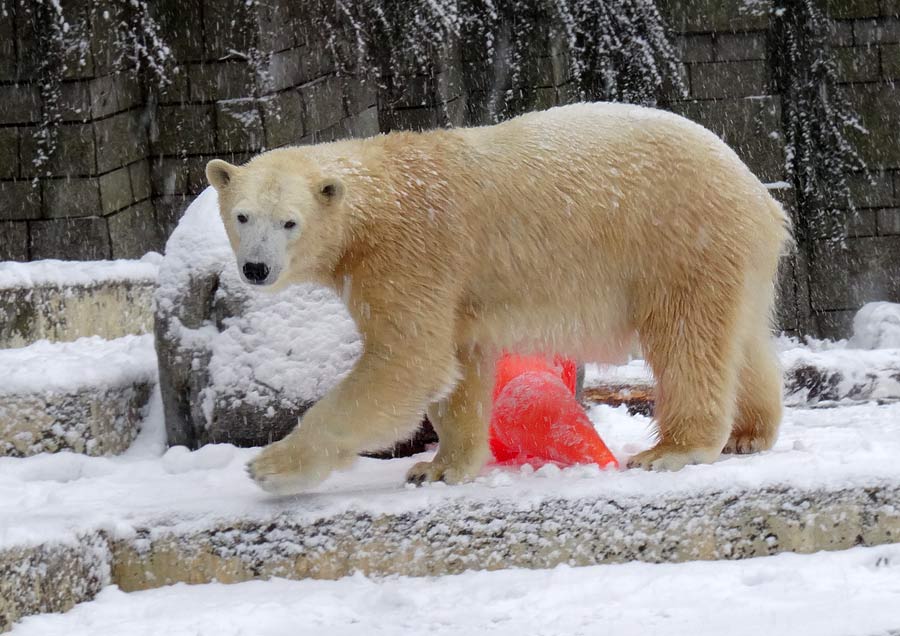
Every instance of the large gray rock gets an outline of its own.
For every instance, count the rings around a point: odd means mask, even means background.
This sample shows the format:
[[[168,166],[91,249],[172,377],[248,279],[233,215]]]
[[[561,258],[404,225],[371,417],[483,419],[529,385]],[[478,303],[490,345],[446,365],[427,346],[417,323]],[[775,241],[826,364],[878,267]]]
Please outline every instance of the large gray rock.
[[[233,255],[219,216],[216,192],[209,187],[192,203],[168,242],[156,293],[155,334],[168,443],[197,447],[210,442],[228,442],[240,445],[263,445],[283,436],[295,426],[300,415],[349,371],[362,349],[354,324],[339,299],[324,289],[297,285],[275,294],[251,289],[240,280]]]

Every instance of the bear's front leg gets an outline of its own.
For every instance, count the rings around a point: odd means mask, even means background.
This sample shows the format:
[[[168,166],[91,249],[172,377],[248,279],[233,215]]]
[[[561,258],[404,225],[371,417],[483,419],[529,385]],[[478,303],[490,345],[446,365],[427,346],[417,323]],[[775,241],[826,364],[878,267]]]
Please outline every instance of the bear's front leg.
[[[421,337],[393,342],[389,345],[367,343],[366,350],[349,375],[327,395],[304,414],[298,427],[283,439],[266,447],[248,466],[248,472],[261,488],[274,494],[284,495],[299,493],[319,483],[334,470],[349,466],[360,451],[387,448],[400,439],[408,437],[418,426],[426,406],[438,396],[447,393],[458,379],[457,365],[449,338]]]
[[[433,461],[416,463],[407,473],[407,481],[418,484],[428,481],[442,481],[453,484],[468,480],[476,476],[489,458],[488,434],[489,430],[490,396],[494,378],[492,358],[487,358],[477,349],[468,349],[457,353],[463,375],[461,380],[448,398],[432,405],[428,411],[429,418],[439,437],[439,449]]]

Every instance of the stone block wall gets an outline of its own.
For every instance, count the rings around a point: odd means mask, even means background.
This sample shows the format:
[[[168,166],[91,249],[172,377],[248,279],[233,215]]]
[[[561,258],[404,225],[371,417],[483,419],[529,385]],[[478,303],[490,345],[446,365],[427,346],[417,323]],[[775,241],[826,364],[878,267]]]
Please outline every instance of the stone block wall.
[[[123,4],[112,0],[63,0],[63,9],[84,33],[86,46],[73,53],[62,82],[58,150],[39,171],[34,166],[42,108],[46,108],[38,79],[38,35],[23,0],[8,0],[0,29],[0,259],[136,257],[149,250],[159,250],[188,202],[204,185],[203,166],[213,156],[240,162],[263,150],[294,143],[313,143],[400,129],[481,124],[519,112],[574,101],[577,96],[563,43],[537,37],[529,43],[516,74],[517,93],[510,98],[512,69],[503,61],[515,24],[504,25],[490,61],[481,47],[452,41],[427,53],[428,62],[408,71],[387,70],[376,82],[375,71],[356,60],[352,38],[326,21],[321,3],[280,0],[158,0],[145,5],[169,51],[165,86],[141,63],[122,61],[109,36]],[[849,225],[846,245],[837,248],[825,241],[802,247],[786,261],[780,286],[779,326],[790,331],[844,336],[854,310],[868,300],[900,300],[900,148],[896,134],[900,120],[900,8],[894,0],[820,0],[830,19],[841,85],[870,133],[855,138],[872,173],[852,177],[858,211]],[[660,103],[722,134],[764,182],[786,181],[781,97],[773,87],[768,0],[658,0],[659,7],[672,29],[686,96],[668,82]],[[788,188],[772,191],[793,209],[793,192]]]
[[[811,307],[818,320],[818,329],[824,333],[846,333],[854,312],[861,304],[873,300],[900,301],[900,132],[900,22],[900,4],[889,0],[844,2],[831,1],[834,23],[834,39],[842,84],[840,88],[855,109],[869,134],[854,134],[854,140],[870,170],[868,175],[854,175],[851,185],[858,210],[849,223],[847,245],[841,249],[821,240],[811,247],[810,280]]]
[[[44,163],[40,163],[42,124],[46,103],[40,68],[47,54],[37,25],[42,18],[27,4],[8,2],[0,15],[0,228],[0,258],[20,260],[60,257],[75,259],[99,259],[140,255],[164,241],[165,231],[157,224],[152,197],[148,156],[146,90],[133,72],[118,69],[106,50],[103,32],[111,27],[87,13],[85,2],[65,3],[68,10],[84,30],[84,50],[71,50],[59,61],[59,107],[55,149]]]

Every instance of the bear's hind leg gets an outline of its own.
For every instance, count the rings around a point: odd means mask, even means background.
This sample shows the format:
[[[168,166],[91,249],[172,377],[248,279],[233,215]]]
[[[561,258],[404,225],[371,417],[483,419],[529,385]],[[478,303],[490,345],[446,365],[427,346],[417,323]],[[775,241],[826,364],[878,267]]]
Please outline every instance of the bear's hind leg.
[[[658,442],[654,447],[631,458],[627,466],[658,470],[678,470],[688,464],[713,462],[719,455],[731,432],[736,396],[737,356],[737,319],[739,302],[729,303],[727,298],[703,299],[696,293],[679,293],[670,291],[665,301],[651,311],[638,327],[645,353],[657,381],[655,416],[658,426]]]
[[[722,452],[729,453],[746,454],[770,449],[775,442],[782,415],[782,390],[781,371],[768,330],[764,326],[747,339],[743,347],[743,360],[739,378],[737,408],[733,431]]]
[[[431,481],[444,481],[448,483],[458,483],[475,477],[489,458],[488,435],[491,404],[490,395],[494,374],[484,355],[478,349],[461,351],[458,355],[462,373],[462,378],[448,398],[429,406],[428,413],[439,439],[438,450],[432,462],[421,462],[413,466],[407,473],[407,482],[420,483]]]

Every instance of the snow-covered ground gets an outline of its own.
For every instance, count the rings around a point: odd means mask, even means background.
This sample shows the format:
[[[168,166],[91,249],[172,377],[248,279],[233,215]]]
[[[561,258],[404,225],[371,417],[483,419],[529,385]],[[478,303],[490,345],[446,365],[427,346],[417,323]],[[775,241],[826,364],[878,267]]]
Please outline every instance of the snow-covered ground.
[[[0,547],[37,544],[49,540],[66,540],[79,530],[103,528],[116,536],[130,536],[134,528],[157,520],[184,531],[233,518],[268,518],[276,511],[309,520],[349,510],[389,513],[430,507],[448,499],[534,501],[556,497],[640,497],[648,500],[680,493],[688,495],[733,488],[737,492],[771,486],[832,489],[900,482],[900,403],[881,405],[870,403],[830,409],[788,409],[777,446],[771,452],[739,457],[724,456],[716,464],[687,467],[676,475],[633,470],[601,471],[595,465],[560,469],[552,464],[539,469],[488,467],[475,483],[452,487],[436,484],[416,489],[404,484],[405,470],[422,456],[388,461],[360,458],[351,469],[334,475],[312,492],[295,498],[276,499],[261,492],[245,474],[244,465],[258,450],[237,448],[230,445],[210,445],[192,453],[182,446],[164,450],[159,400],[155,397],[149,422],[127,454],[117,457],[89,457],[66,452],[23,458],[0,458]],[[596,427],[620,461],[650,445],[653,431],[649,418],[628,415],[626,409],[596,406],[589,412]]]
[[[103,591],[95,601],[81,604],[67,614],[28,617],[12,630],[12,636],[94,636],[101,633],[122,636],[234,636],[317,635],[340,636],[386,634],[394,636],[472,635],[476,634],[566,636],[610,634],[625,636],[681,635],[700,636],[885,636],[900,628],[900,544],[809,555],[786,554],[749,560],[666,564],[637,563],[543,570],[480,571],[434,578],[367,578],[360,575],[333,581],[275,579],[234,584],[176,585],[127,595],[113,586]]]

